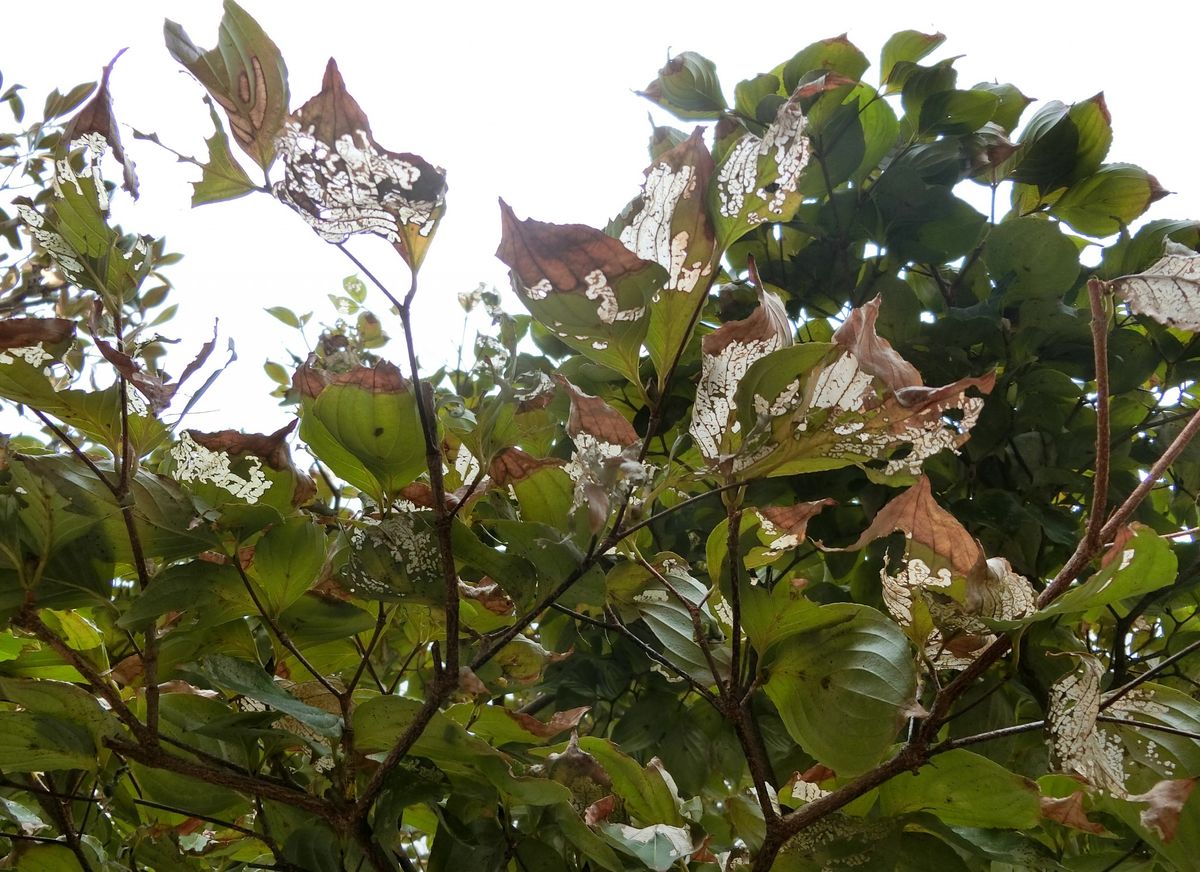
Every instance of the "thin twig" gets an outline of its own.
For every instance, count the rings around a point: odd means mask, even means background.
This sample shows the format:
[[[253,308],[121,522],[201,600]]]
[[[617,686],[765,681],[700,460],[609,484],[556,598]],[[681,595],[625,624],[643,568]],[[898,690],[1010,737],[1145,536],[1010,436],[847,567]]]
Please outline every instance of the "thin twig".
[[[1093,341],[1097,391],[1096,412],[1096,451],[1092,502],[1085,536],[1090,548],[1099,548],[1101,544],[1100,537],[1107,505],[1111,448],[1110,417],[1110,396],[1108,362],[1108,319],[1104,303],[1104,282],[1092,278],[1087,284],[1092,318],[1091,325]]]

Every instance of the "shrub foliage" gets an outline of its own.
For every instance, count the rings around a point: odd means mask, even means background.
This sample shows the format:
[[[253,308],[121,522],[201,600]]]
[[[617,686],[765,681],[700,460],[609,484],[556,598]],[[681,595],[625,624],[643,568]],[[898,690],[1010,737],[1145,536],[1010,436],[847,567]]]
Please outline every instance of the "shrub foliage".
[[[49,97],[41,120],[24,128],[20,86],[0,92],[16,123],[0,144],[9,175],[0,320],[0,396],[28,427],[0,443],[0,837],[7,869],[509,870],[1187,869],[1200,849],[1200,800],[1188,801],[1200,767],[1200,628],[1195,375],[1200,371],[1200,224],[1162,220],[1129,228],[1164,191],[1143,168],[1105,162],[1112,130],[1103,97],[1034,106],[1013,84],[960,84],[952,59],[922,63],[944,38],[906,30],[886,41],[878,67],[844,37],[819,41],[725,95],[710,59],[677,54],[640,93],[696,129],[654,128],[642,187],[605,227],[541,223],[500,202],[498,253],[528,314],[510,314],[492,290],[459,298],[492,319],[462,367],[422,370],[413,349],[412,304],[446,204],[446,172],[420,156],[383,147],[331,59],[318,95],[293,102],[280,50],[246,12],[228,0],[214,48],[199,48],[177,23],[165,24],[167,49],[195,78],[214,125],[194,183],[193,206],[252,195],[275,197],[353,263],[310,355],[267,365],[282,409],[273,434],[186,429],[185,414],[225,364],[215,336],[175,378],[162,369],[173,253],[110,222],[112,155],[130,195],[138,191],[104,78]],[[357,233],[383,237],[400,257],[368,266],[345,245]],[[300,329],[312,318],[275,305],[275,317]]]

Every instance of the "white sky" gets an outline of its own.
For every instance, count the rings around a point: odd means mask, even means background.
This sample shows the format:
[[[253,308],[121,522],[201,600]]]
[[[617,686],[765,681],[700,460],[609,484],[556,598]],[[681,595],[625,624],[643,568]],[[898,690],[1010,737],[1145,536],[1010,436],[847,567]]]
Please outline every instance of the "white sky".
[[[845,32],[873,60],[891,32],[907,28],[948,34],[933,60],[957,54],[960,88],[985,80],[1010,81],[1038,100],[1078,101],[1104,90],[1116,132],[1107,160],[1139,163],[1175,194],[1154,205],[1147,217],[1200,217],[1200,183],[1194,158],[1197,129],[1191,102],[1200,7],[1190,2],[1091,3],[1031,2],[822,3],[736,2],[456,2],[394,3],[245,0],[244,4],[279,46],[288,64],[293,109],[317,91],[327,57],[336,57],[348,87],[370,117],[376,138],[385,149],[415,152],[448,170],[449,210],[421,273],[417,350],[431,368],[453,357],[463,325],[455,295],[482,282],[507,287],[504,269],[494,257],[499,227],[496,197],[503,195],[521,217],[601,226],[637,193],[647,161],[648,102],[632,93],[650,82],[670,53],[694,49],[715,60],[728,99],[739,80],[769,70],[812,41]],[[284,345],[303,354],[299,339],[262,310],[280,304],[329,322],[337,318],[327,298],[354,267],[288,210],[262,195],[190,210],[190,181],[199,172],[125,133],[142,179],[142,200],[117,205],[125,229],[167,236],[169,247],[187,255],[172,271],[181,314],[162,331],[198,346],[220,315],[222,337],[233,336],[240,358],[191,415],[188,424],[203,429],[273,429],[287,420],[265,395],[272,387],[260,368],[266,358],[285,361]],[[131,0],[101,4],[62,0],[51,5],[13,4],[0,27],[0,68],[6,81],[26,84],[29,114],[37,118],[47,90],[93,79],[118,48],[130,47],[111,77],[116,113],[122,124],[157,133],[177,150],[203,157],[208,120],[200,86],[167,55],[161,33],[163,17],[179,21],[202,49],[215,45],[220,0]],[[363,241],[356,248],[377,274],[401,288],[408,282],[401,262],[386,244]],[[369,299],[382,318],[386,307],[375,295]],[[876,59],[866,81],[877,81]]]

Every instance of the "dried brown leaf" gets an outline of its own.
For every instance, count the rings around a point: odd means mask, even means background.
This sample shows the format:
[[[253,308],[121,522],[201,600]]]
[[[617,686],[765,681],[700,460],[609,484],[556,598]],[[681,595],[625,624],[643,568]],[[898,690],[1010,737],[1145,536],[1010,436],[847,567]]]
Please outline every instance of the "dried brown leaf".
[[[409,382],[395,365],[387,361],[380,361],[374,367],[360,366],[334,376],[329,383],[336,385],[349,385],[363,388],[374,394],[398,394],[409,393],[411,389]]]
[[[551,738],[566,730],[575,728],[586,713],[591,709],[588,705],[563,711],[555,712],[550,719],[544,722],[539,720],[531,715],[506,709],[501,709],[504,713],[526,731],[540,738]]]
[[[500,615],[509,615],[513,613],[515,607],[513,602],[497,584],[486,576],[480,582],[473,584],[459,579],[458,587],[460,596],[477,602],[490,612]]]
[[[584,816],[584,821],[587,826],[595,826],[607,821],[617,805],[617,799],[614,795],[609,794],[594,802],[585,809]]]
[[[929,479],[922,475],[915,484],[883,507],[849,550],[856,550],[877,539],[901,530],[915,542],[921,544],[944,559],[961,575],[970,576],[982,570],[984,559],[982,547],[957,519],[938,504],[933,496]]]
[[[898,396],[904,404],[908,404],[898,393],[904,389],[923,386],[923,381],[920,372],[897,352],[887,340],[878,336],[875,327],[882,299],[880,295],[852,311],[833,336],[834,342],[854,355],[863,371],[879,379]]]
[[[0,320],[0,349],[24,348],[43,343],[54,345],[66,341],[74,335],[75,325],[73,321],[59,318],[13,318]]]
[[[582,392],[564,377],[555,375],[554,380],[569,393],[571,400],[571,408],[567,425],[567,432],[577,443],[582,433],[600,442],[625,448],[638,441],[640,437],[629,421],[602,399]]]
[[[209,433],[196,430],[186,431],[196,443],[212,451],[223,452],[233,455],[250,455],[257,456],[273,469],[282,470],[291,467],[290,454],[287,447],[287,436],[294,430],[298,423],[298,419],[294,419],[289,424],[270,434],[249,434],[234,430],[225,430]]]
[[[766,533],[773,538],[769,547],[774,551],[780,551],[797,547],[805,541],[808,522],[828,506],[837,504],[832,498],[823,500],[802,502],[789,506],[770,506],[756,509]]]
[[[1058,798],[1044,796],[1040,797],[1041,813],[1043,818],[1055,821],[1065,826],[1098,835],[1107,833],[1104,826],[1089,819],[1084,808],[1083,802],[1084,794],[1081,789],[1066,797]]]
[[[503,487],[523,480],[542,469],[549,468],[560,468],[565,464],[560,458],[536,458],[517,447],[509,447],[498,453],[489,466],[488,474],[495,486]]]
[[[1128,797],[1130,801],[1148,803],[1149,807],[1141,812],[1140,819],[1143,826],[1154,831],[1165,842],[1171,842],[1176,836],[1181,814],[1196,785],[1197,778],[1160,781],[1145,793]]]

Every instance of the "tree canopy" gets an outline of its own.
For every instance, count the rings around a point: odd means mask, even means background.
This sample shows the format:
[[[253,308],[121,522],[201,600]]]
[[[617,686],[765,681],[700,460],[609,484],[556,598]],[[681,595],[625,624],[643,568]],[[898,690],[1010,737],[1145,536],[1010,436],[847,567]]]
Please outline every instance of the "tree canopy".
[[[1035,105],[1013,84],[958,82],[953,59],[928,62],[945,37],[905,30],[886,41],[876,65],[844,36],[819,41],[729,91],[708,57],[676,54],[640,92],[684,125],[653,127],[645,176],[606,224],[546,224],[499,203],[497,253],[527,314],[508,311],[494,289],[458,298],[491,320],[456,366],[422,367],[413,348],[419,277],[447,207],[447,171],[422,156],[381,146],[332,59],[316,96],[293,100],[281,51],[247,12],[228,0],[214,48],[199,48],[179,24],[165,23],[168,54],[193,75],[214,127],[203,158],[173,152],[194,170],[192,206],[271,196],[347,257],[348,276],[325,314],[263,300],[283,323],[321,330],[307,352],[272,351],[279,429],[244,433],[233,409],[218,431],[189,429],[186,414],[233,356],[214,335],[176,377],[162,368],[175,303],[165,243],[115,226],[109,204],[139,191],[107,79],[55,93],[27,126],[20,86],[0,87],[14,124],[0,139],[9,205],[0,214],[0,396],[26,430],[0,439],[0,869],[38,870],[676,870],[1169,870],[1193,868],[1200,845],[1200,656],[1196,373],[1200,370],[1200,222],[1137,219],[1167,192],[1140,166],[1106,162],[1113,124],[1103,97]],[[384,238],[399,257],[367,263],[346,245],[357,234]],[[171,148],[169,132],[132,131],[139,148]]]

